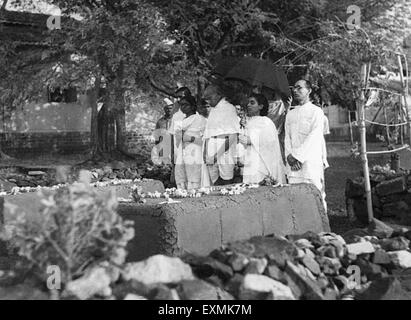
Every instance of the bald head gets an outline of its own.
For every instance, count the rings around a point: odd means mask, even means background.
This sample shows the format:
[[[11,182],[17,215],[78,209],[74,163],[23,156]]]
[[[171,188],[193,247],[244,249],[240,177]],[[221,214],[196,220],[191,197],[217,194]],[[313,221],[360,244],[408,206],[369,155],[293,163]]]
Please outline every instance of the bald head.
[[[205,105],[207,105],[210,107],[215,107],[222,98],[223,96],[219,87],[215,85],[209,85],[205,90],[203,96],[203,100],[205,103]]]

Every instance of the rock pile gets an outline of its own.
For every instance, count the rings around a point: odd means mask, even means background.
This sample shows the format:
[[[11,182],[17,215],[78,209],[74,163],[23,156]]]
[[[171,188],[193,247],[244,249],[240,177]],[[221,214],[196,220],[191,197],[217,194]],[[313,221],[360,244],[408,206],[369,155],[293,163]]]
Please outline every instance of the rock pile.
[[[234,242],[212,252],[206,257],[186,254],[179,258],[174,258],[158,255],[137,263],[130,263],[120,272],[121,276],[109,285],[108,277],[99,269],[73,284],[68,285],[73,295],[81,299],[92,298],[93,293],[100,293],[101,297],[113,299],[137,299],[196,300],[200,299],[213,300],[232,300],[236,299],[253,300],[294,300],[298,299],[307,300],[400,299],[411,299],[411,254],[410,250],[411,230],[393,230],[376,219],[371,229],[356,229],[342,236],[331,233],[314,234],[310,232],[302,235],[284,238],[272,237],[256,237],[246,241]],[[97,275],[101,276],[106,287],[77,291],[71,288],[88,288],[84,281],[90,278],[95,285]]]
[[[372,190],[372,195],[373,209],[375,217],[379,219],[392,219],[396,221],[400,224],[411,225],[411,174],[405,171],[397,173],[384,168],[378,167],[371,171],[370,178]],[[365,194],[365,184],[363,178],[358,178],[353,180],[347,179],[345,192],[348,212],[362,222],[366,223],[368,218]]]

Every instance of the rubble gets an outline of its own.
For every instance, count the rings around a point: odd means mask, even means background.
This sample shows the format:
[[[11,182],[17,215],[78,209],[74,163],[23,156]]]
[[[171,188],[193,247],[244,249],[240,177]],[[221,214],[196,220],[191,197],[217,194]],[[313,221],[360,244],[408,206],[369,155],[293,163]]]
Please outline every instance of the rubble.
[[[185,280],[194,280],[192,271],[189,265],[184,263],[178,258],[169,257],[161,255],[155,255],[144,261],[135,263],[128,264],[123,273],[122,276],[126,281],[135,280],[147,285],[157,283],[176,283]]]
[[[296,300],[290,288],[280,282],[277,281],[263,275],[247,274],[244,278],[242,284],[240,288],[239,298],[242,300]]]
[[[357,255],[373,253],[375,252],[375,248],[374,247],[370,242],[366,241],[363,242],[355,243],[347,245],[347,248],[348,254]]]
[[[111,296],[112,290],[110,286],[111,278],[104,267],[97,267],[90,270],[87,274],[80,278],[76,280],[70,282],[66,284],[65,294],[69,296],[74,296],[81,300],[86,300],[96,295],[99,295],[105,297]]]
[[[342,237],[336,234],[330,233],[296,235],[287,237],[255,237],[251,239],[227,244],[205,256],[199,256],[187,253],[177,257],[156,255],[140,262],[123,264],[120,278],[113,276],[104,264],[92,269],[82,277],[67,284],[65,292],[79,299],[92,299],[96,298],[126,300],[243,300],[324,300],[411,299],[411,269],[410,231],[406,229],[392,230],[381,222],[376,220],[373,227],[362,231],[358,230],[348,233]]]

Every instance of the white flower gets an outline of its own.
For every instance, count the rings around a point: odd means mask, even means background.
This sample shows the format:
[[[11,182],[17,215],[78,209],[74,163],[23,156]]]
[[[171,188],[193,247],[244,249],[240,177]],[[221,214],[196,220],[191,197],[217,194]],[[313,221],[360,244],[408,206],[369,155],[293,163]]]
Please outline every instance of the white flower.
[[[226,195],[229,191],[226,189],[224,188],[220,190],[220,192],[222,195]]]

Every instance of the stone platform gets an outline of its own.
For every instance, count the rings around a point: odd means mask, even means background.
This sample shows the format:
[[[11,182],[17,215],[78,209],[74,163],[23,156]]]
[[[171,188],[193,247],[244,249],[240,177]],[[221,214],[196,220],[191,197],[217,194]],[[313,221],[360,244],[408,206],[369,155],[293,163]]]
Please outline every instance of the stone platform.
[[[267,187],[251,189],[240,195],[227,196],[212,195],[199,198],[193,198],[177,199],[181,203],[165,204],[159,204],[166,199],[148,199],[146,204],[121,203],[119,207],[119,213],[124,219],[134,221],[135,227],[135,237],[129,244],[129,261],[135,261],[140,260],[159,253],[176,256],[184,252],[189,252],[201,255],[205,255],[225,243],[248,239],[255,236],[301,234],[307,231],[319,232],[330,231],[329,223],[318,191],[313,185],[294,185],[277,188]]]
[[[328,219],[323,207],[319,191],[312,185],[302,185],[304,184],[274,188],[270,187],[261,187],[257,189],[250,189],[240,195],[212,195],[195,198],[176,199],[179,203],[167,204],[164,199],[149,199],[143,204],[120,202],[118,212],[124,219],[134,221],[135,235],[134,239],[129,242],[128,249],[129,253],[128,261],[137,261],[159,253],[176,256],[184,252],[189,252],[204,255],[226,243],[248,239],[255,236],[302,234],[307,231],[317,232],[330,231]],[[26,193],[13,196],[6,196],[4,200],[6,204],[14,205],[29,213],[26,217],[34,221],[41,205],[40,200],[36,193]],[[163,183],[156,181],[141,182],[144,192],[164,191]],[[115,189],[118,197],[129,198],[129,188],[122,185],[100,188],[99,192],[107,192],[111,189]],[[5,209],[4,216],[4,223],[8,222],[11,218]]]
[[[4,196],[5,204],[10,204],[16,206],[21,210],[31,214],[26,217],[30,219],[36,220],[36,213],[40,211],[41,205],[40,198],[38,197],[37,192],[30,192],[14,195],[10,195]],[[111,185],[113,186],[98,187],[94,187],[97,191],[103,194],[107,194],[111,191],[115,191],[118,198],[130,198],[130,185]],[[157,191],[163,193],[165,190],[164,186],[161,181],[153,180],[143,180],[132,184],[141,186],[144,192],[153,192]],[[4,217],[2,217],[2,212],[0,212],[0,224],[2,221],[2,219],[7,222],[8,219],[6,210],[4,213]]]

